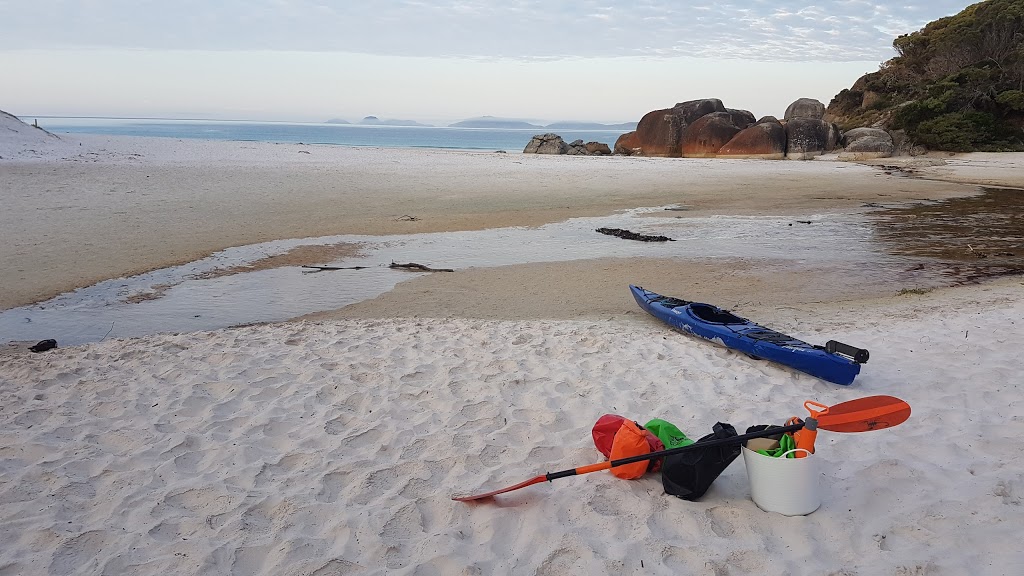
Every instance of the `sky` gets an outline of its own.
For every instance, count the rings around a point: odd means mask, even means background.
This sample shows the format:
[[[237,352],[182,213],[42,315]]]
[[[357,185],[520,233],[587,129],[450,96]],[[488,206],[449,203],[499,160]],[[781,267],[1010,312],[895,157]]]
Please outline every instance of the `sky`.
[[[720,98],[727,107],[781,117],[789,103],[804,96],[825,102],[894,55],[892,40],[940,17],[956,14],[972,2],[943,0],[837,0],[832,2],[800,0],[671,1],[667,0],[504,0],[500,1],[350,0],[0,0],[0,109],[19,116],[102,116],[272,120],[321,122],[336,117],[354,122],[368,115],[442,124],[485,115],[545,122],[569,120],[608,122],[637,121],[645,112],[700,98]]]

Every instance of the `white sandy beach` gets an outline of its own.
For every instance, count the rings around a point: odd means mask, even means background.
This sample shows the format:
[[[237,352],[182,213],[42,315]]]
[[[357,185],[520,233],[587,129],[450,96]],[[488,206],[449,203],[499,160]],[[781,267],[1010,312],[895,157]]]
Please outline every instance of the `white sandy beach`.
[[[812,341],[836,335],[871,349],[872,357],[853,387],[843,388],[667,331],[640,313],[629,322],[433,320],[384,319],[289,324],[117,341],[0,359],[0,474],[0,567],[9,574],[872,574],[1018,574],[1024,563],[1018,539],[1023,520],[1024,470],[1019,447],[1024,428],[1017,348],[1024,318],[1024,283],[1018,278],[891,301],[873,306],[792,311],[791,321],[775,326]],[[540,485],[475,505],[451,502],[452,493],[490,490],[544,473],[601,461],[588,432],[602,412],[670,419],[691,435],[703,435],[719,419],[744,427],[802,414],[805,399],[831,404],[871,394],[895,394],[914,406],[912,419],[897,428],[860,434],[819,433],[823,507],[805,518],[763,512],[752,503],[742,461],[735,461],[698,503],[664,495],[657,474],[627,482],[602,472]]]
[[[746,301],[750,318],[816,344],[833,338],[870,349],[872,357],[851,387],[841,387],[669,331],[637,308],[624,284],[632,279],[674,296],[701,283],[724,284],[722,271],[696,265],[658,276],[658,262],[637,260],[463,271],[408,282],[379,299],[305,321],[108,341],[32,354],[0,354],[0,574],[652,574],[1007,575],[1024,573],[1024,552],[1017,539],[1024,526],[1024,464],[1019,457],[1024,428],[1019,352],[1024,316],[1024,278],[1012,277],[921,294],[825,297],[794,279],[751,268],[735,272],[725,292],[728,303]],[[573,157],[87,137],[0,148],[2,309],[22,305],[104,279],[192,260],[226,247],[273,239],[348,233],[376,234],[528,226],[639,206],[686,204],[692,214],[801,214],[853,209],[864,203],[946,198],[977,193],[976,184],[1022,186],[1021,155],[973,156],[912,164],[922,178],[907,178],[858,164]],[[822,507],[804,518],[764,512],[752,502],[742,459],[733,463],[698,503],[665,496],[657,473],[629,482],[603,472],[541,484],[476,504],[453,503],[451,495],[503,487],[540,474],[599,462],[589,431],[599,416],[612,411],[639,421],[663,417],[697,438],[721,420],[742,429],[805,415],[804,400],[833,404],[873,394],[897,395],[913,406],[912,419],[892,429],[856,434],[819,433]],[[597,313],[552,306],[554,294],[568,290],[597,303]],[[443,299],[445,291],[477,294],[464,310]]]

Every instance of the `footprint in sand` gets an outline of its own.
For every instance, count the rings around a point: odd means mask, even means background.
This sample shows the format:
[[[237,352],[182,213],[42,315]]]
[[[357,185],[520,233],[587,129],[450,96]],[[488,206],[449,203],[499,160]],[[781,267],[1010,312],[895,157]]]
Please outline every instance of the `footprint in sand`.
[[[204,459],[204,453],[197,451],[187,452],[174,458],[175,469],[179,472],[186,474],[194,474],[200,471],[200,465]]]
[[[732,508],[728,508],[721,506],[716,506],[707,510],[705,514],[707,521],[707,525],[714,534],[723,538],[734,538],[738,536],[745,536],[752,533],[747,522],[744,521],[743,516],[739,510]]]
[[[344,560],[338,559],[334,559],[313,571],[309,576],[343,576],[360,573],[366,571],[363,566]]]
[[[547,556],[538,568],[536,574],[539,576],[552,576],[578,573],[581,555],[579,551],[568,547],[564,547],[556,550]]]
[[[423,525],[423,518],[421,513],[414,503],[409,503],[399,509],[383,526],[379,535],[385,543],[395,543],[422,535],[424,530]]]
[[[14,426],[20,428],[30,428],[38,425],[45,421],[50,417],[51,413],[49,410],[43,409],[32,409],[20,414],[13,419]]]
[[[97,557],[109,543],[109,538],[99,530],[86,532],[65,541],[59,545],[53,555],[49,568],[50,574],[66,574],[91,572],[99,569]]]
[[[290,454],[283,457],[276,463],[272,464],[265,464],[257,474],[254,480],[254,485],[258,488],[270,483],[279,478],[294,475],[297,471],[304,470],[313,469],[320,459],[316,454],[300,453],[302,454]]]
[[[324,475],[321,479],[321,486],[315,498],[321,502],[331,503],[335,502],[345,486],[349,484],[349,477],[351,473],[347,471],[336,471]]]

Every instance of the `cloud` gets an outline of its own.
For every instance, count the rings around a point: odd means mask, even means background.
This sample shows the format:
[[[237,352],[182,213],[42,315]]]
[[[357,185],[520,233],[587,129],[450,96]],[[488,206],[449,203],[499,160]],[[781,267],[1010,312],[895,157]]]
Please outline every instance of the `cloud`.
[[[808,5],[806,0],[738,0],[689,6],[670,0],[638,0],[628,3],[594,0],[558,1],[552,0],[458,1],[392,0],[357,2],[349,0],[178,0],[172,3],[147,0],[68,1],[40,0],[33,2],[0,2],[0,50],[104,48],[171,50],[348,52],[381,55],[481,58],[537,59],[636,56],[658,57],[687,56],[777,61],[880,61],[892,57],[891,43],[895,35],[915,31],[931,20],[957,13],[967,5],[963,0],[912,0],[908,3],[871,0],[837,0]]]

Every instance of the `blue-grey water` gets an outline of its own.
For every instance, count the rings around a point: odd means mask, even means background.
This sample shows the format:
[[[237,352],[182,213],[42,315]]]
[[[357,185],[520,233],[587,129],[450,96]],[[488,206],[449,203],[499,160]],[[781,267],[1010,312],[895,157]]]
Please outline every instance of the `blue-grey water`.
[[[318,144],[349,146],[398,148],[430,148],[476,150],[502,150],[508,152],[521,152],[534,135],[549,132],[557,133],[567,143],[577,140],[602,142],[612,147],[623,130],[576,130],[467,128],[386,126],[308,123],[143,119],[39,117],[24,117],[27,122],[37,121],[42,128],[57,134],[89,134],[264,142]]]
[[[377,296],[423,273],[388,268],[391,262],[415,262],[436,268],[484,268],[528,263],[572,261],[610,257],[691,258],[718,259],[738,258],[770,260],[779,265],[834,267],[874,271],[883,276],[895,275],[906,269],[908,259],[885,254],[873,239],[873,227],[864,215],[821,214],[795,227],[792,218],[767,216],[718,216],[703,218],[649,217],[655,213],[665,214],[664,207],[635,209],[604,217],[576,218],[535,228],[515,227],[486,230],[389,236],[365,236],[351,235],[285,240],[228,249],[196,262],[127,278],[112,279],[38,304],[0,312],[0,342],[57,338],[62,346],[113,338],[220,328],[244,323],[286,320],[314,312],[335,309]],[[345,270],[309,274],[294,266],[209,278],[209,272],[240,266],[305,245],[327,245],[342,243],[361,243],[361,255],[330,263],[336,266],[367,266],[361,270]],[[595,233],[596,228],[622,228],[646,234],[669,236],[677,241],[660,243],[631,241]],[[155,292],[163,293],[158,298],[139,301],[134,297]]]

